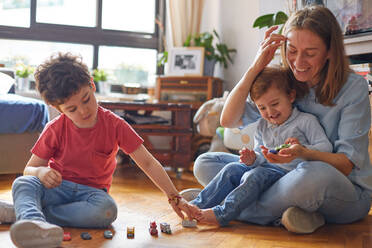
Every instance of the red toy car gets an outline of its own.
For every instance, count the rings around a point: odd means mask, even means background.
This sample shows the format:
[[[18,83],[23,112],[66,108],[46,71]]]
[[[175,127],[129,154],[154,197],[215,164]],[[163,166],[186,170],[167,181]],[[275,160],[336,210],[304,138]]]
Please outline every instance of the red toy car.
[[[149,230],[150,234],[154,236],[154,235],[158,235],[157,225],[155,221],[151,221],[153,222],[150,222],[150,226]]]

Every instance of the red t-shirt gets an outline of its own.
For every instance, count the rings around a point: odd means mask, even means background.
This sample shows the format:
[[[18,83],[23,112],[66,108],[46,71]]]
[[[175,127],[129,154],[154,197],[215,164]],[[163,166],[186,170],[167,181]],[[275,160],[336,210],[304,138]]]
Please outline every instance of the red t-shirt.
[[[62,174],[62,178],[73,182],[101,189],[105,188],[109,190],[112,180],[112,176],[116,167],[116,154],[119,147],[127,154],[131,153],[137,149],[143,142],[143,140],[126,121],[112,112],[99,106],[97,116],[97,121],[94,127],[90,128],[77,128],[70,119],[63,114],[48,123],[31,151],[35,155],[43,159],[48,160],[49,167],[58,171]]]

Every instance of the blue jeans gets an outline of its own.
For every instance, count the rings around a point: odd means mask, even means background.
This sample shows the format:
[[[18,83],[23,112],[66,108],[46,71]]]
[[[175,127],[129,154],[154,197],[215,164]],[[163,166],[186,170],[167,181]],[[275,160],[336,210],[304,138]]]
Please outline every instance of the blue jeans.
[[[117,205],[111,196],[103,190],[79,184],[65,180],[57,187],[50,189],[45,188],[37,177],[33,176],[21,176],[14,181],[12,187],[12,192],[16,216],[17,220],[30,219],[44,221],[61,226],[77,227],[82,228],[106,228],[117,218]]]
[[[364,218],[369,212],[371,205],[371,198],[368,192],[352,182],[336,169],[327,163],[316,161],[306,161],[300,163],[296,168],[282,177],[260,195],[258,201],[246,206],[241,212],[237,219],[243,221],[264,225],[275,223],[280,219],[284,211],[292,206],[296,206],[307,211],[316,211],[322,214],[328,223],[350,223]],[[231,154],[218,152],[212,153],[204,153],[197,158],[194,165],[194,175],[203,186],[207,185],[217,174],[221,170],[230,163],[235,163],[239,161],[239,156]]]
[[[257,201],[261,194],[280,178],[288,172],[278,167],[268,163],[255,167],[251,167],[241,163],[229,163],[224,167],[200,193],[197,198],[190,202],[202,209],[208,208],[212,208],[217,220],[221,226],[226,226],[231,220],[236,219],[245,207]],[[219,205],[223,200],[224,200],[223,204]]]

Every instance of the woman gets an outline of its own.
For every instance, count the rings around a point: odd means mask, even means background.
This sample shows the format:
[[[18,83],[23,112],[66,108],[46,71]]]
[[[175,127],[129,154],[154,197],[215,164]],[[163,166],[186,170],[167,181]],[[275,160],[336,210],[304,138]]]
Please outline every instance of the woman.
[[[371,123],[367,84],[363,78],[350,71],[343,45],[343,38],[341,30],[334,15],[326,8],[319,6],[311,6],[298,11],[288,19],[283,30],[283,35],[272,33],[277,27],[268,29],[254,62],[229,95],[221,116],[221,125],[228,127],[235,127],[248,124],[259,118],[258,110],[247,100],[252,81],[247,76],[248,72],[258,75],[272,59],[277,48],[281,46],[284,66],[291,69],[299,87],[308,87],[309,91],[308,95],[295,103],[299,110],[313,114],[318,118],[334,148],[332,153],[316,151],[299,145],[293,145],[277,154],[268,153],[265,147],[261,147],[267,160],[274,163],[286,163],[297,158],[307,160],[288,173],[262,194],[258,201],[246,207],[239,216],[239,220],[265,225],[276,223],[281,219],[282,224],[290,231],[298,233],[311,233],[325,223],[349,223],[361,219],[367,215],[371,206],[372,174],[368,153],[368,133]],[[240,161],[238,156],[225,153],[205,153],[198,157],[194,166],[194,175],[204,187],[227,164]]]

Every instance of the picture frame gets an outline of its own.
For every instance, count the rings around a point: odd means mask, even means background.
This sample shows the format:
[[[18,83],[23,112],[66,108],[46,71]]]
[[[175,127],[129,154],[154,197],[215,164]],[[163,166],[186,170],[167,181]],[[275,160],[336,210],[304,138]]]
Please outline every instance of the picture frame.
[[[167,74],[175,76],[203,76],[204,58],[204,47],[176,47],[171,49],[169,53],[168,64],[168,70]]]

